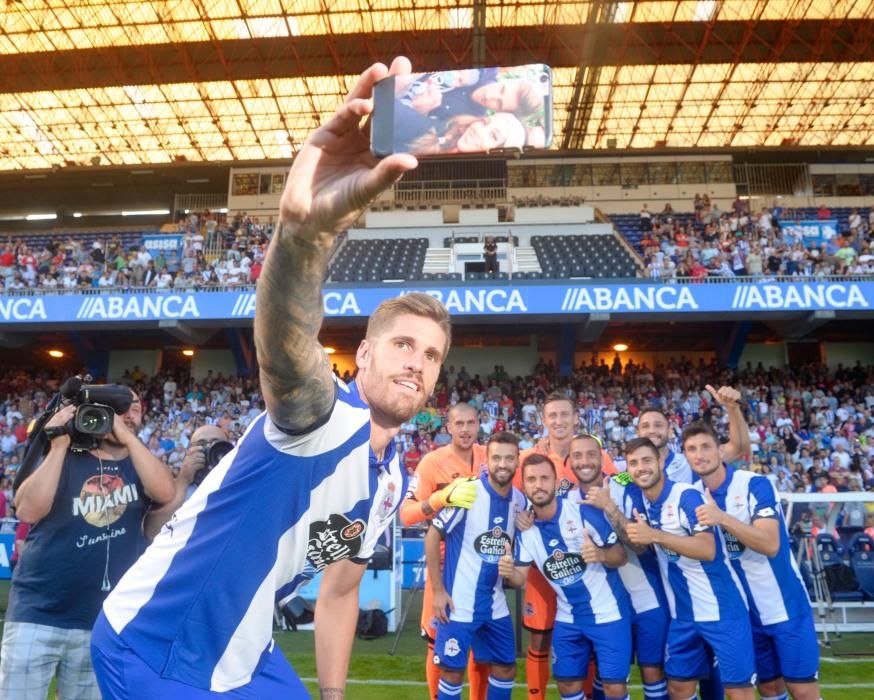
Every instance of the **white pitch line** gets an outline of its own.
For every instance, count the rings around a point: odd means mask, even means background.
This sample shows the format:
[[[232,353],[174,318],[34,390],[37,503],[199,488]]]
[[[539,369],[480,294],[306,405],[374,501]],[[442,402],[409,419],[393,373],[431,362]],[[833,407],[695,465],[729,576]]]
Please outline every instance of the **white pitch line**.
[[[422,687],[428,684],[422,681],[398,680],[364,679],[347,679],[347,685],[379,686],[416,687]],[[874,683],[853,683],[849,684],[821,684],[819,688],[828,690],[833,689],[870,689],[874,688]],[[304,683],[318,683],[318,678],[300,678]],[[632,690],[641,690],[643,686],[633,685],[627,687]],[[555,688],[554,683],[548,687]],[[519,688],[524,684],[519,683]]]

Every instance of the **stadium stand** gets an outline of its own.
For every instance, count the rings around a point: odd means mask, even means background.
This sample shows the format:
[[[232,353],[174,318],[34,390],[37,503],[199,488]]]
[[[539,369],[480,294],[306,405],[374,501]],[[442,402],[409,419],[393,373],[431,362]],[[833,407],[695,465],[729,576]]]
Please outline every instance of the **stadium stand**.
[[[837,207],[833,208],[762,209],[759,213],[749,213],[743,200],[737,200],[730,211],[721,211],[714,205],[696,206],[695,212],[674,213],[668,204],[661,213],[643,211],[639,214],[612,214],[610,218],[619,234],[643,257],[646,266],[641,275],[654,279],[671,279],[682,277],[720,276],[724,277],[776,275],[798,276],[845,275],[874,275],[874,253],[869,225],[871,210],[866,208]],[[836,221],[839,235],[821,245],[809,247],[784,227],[793,222],[826,219]]]
[[[532,236],[531,243],[535,250],[544,278],[562,278],[585,277],[605,278],[610,277],[636,277],[638,270],[638,266],[632,255],[611,235],[565,235],[560,236]]]
[[[405,238],[401,239],[350,240],[340,249],[329,270],[330,279],[336,282],[374,282],[388,280],[420,279],[428,245],[427,238]]]

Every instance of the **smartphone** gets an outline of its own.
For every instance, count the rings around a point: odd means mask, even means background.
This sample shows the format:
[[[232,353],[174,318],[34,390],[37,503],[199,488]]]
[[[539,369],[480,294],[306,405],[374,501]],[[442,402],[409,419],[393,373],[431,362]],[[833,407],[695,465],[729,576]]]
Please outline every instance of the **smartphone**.
[[[374,87],[374,109],[371,121],[371,150],[376,157],[383,157],[395,153],[411,153],[417,156],[479,153],[500,150],[542,149],[550,147],[553,137],[553,81],[551,68],[543,64],[529,64],[512,67],[476,68],[393,76],[378,82]]]

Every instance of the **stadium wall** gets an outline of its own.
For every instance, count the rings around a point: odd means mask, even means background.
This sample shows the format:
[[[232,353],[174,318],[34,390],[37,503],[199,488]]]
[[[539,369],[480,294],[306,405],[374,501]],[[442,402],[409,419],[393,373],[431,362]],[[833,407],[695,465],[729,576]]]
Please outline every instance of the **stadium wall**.
[[[871,363],[871,358],[874,357],[874,343],[848,343],[828,342],[823,344],[823,353],[825,363],[832,369],[836,368],[839,363],[845,366],[854,366],[857,361],[861,361],[863,365]]]
[[[507,373],[512,377],[530,375],[539,358],[543,356],[548,360],[550,353],[539,353],[537,349],[537,336],[532,336],[528,346],[504,347],[486,347],[476,348],[456,347],[451,349],[444,366],[454,366],[458,371],[463,366],[471,376],[478,374],[484,382],[486,377],[494,372],[495,365],[502,365]]]
[[[115,382],[121,379],[124,374],[125,370],[131,370],[138,366],[147,376],[153,376],[162,365],[162,350],[117,350],[110,353],[107,377],[108,382]]]
[[[537,336],[532,336],[530,346],[464,347],[452,347],[443,366],[447,368],[453,365],[458,371],[463,366],[472,377],[478,373],[483,380],[494,371],[494,365],[502,365],[511,376],[529,376],[540,357],[557,362],[556,353],[539,353],[537,349]],[[330,356],[329,362],[336,365],[341,375],[347,371],[353,374],[356,368],[354,353],[337,353]]]
[[[755,368],[760,362],[763,367],[772,367],[781,368],[785,366],[787,362],[786,345],[782,342],[776,343],[750,343],[746,344],[741,354],[738,364],[738,368],[743,368],[749,363]]]
[[[629,350],[621,353],[620,358],[624,368],[630,360],[636,365],[645,365],[650,368],[654,368],[657,364],[665,364],[672,359],[677,359],[681,356],[696,365],[701,360],[708,364],[717,354],[712,351],[685,351],[680,349],[650,352]],[[577,367],[591,362],[592,356],[596,357],[598,362],[603,358],[608,365],[612,365],[616,353],[608,347],[599,351],[584,351],[575,353],[574,362]],[[632,330],[629,334],[628,345],[634,346],[634,335]],[[548,359],[545,353],[541,353],[544,359]]]
[[[232,377],[237,375],[237,368],[234,356],[230,350],[220,349],[202,349],[197,351],[191,361],[191,373],[193,378],[197,381],[203,380],[207,375],[208,371],[212,370],[215,375],[221,374],[227,377]]]
[[[557,223],[519,224],[507,223],[484,225],[466,226],[455,224],[436,226],[411,226],[409,218],[404,214],[413,214],[417,212],[394,212],[395,225],[390,228],[384,223],[379,227],[359,229],[351,229],[348,234],[349,240],[402,239],[423,237],[428,238],[429,247],[443,248],[443,239],[454,235],[458,237],[490,235],[498,236],[511,234],[519,238],[519,246],[530,246],[532,236],[565,235],[612,235],[613,229],[610,224],[588,223]]]

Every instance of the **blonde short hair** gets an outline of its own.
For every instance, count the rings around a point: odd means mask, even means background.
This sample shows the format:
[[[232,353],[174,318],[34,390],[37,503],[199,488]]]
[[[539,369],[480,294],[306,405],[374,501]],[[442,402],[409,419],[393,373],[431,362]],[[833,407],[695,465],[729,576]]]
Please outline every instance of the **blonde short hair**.
[[[449,314],[444,305],[438,300],[432,296],[421,292],[413,292],[383,301],[369,317],[365,336],[369,339],[380,334],[400,315],[412,315],[430,319],[439,326],[446,336],[446,343],[443,354],[444,360],[451,345],[451,324]]]

